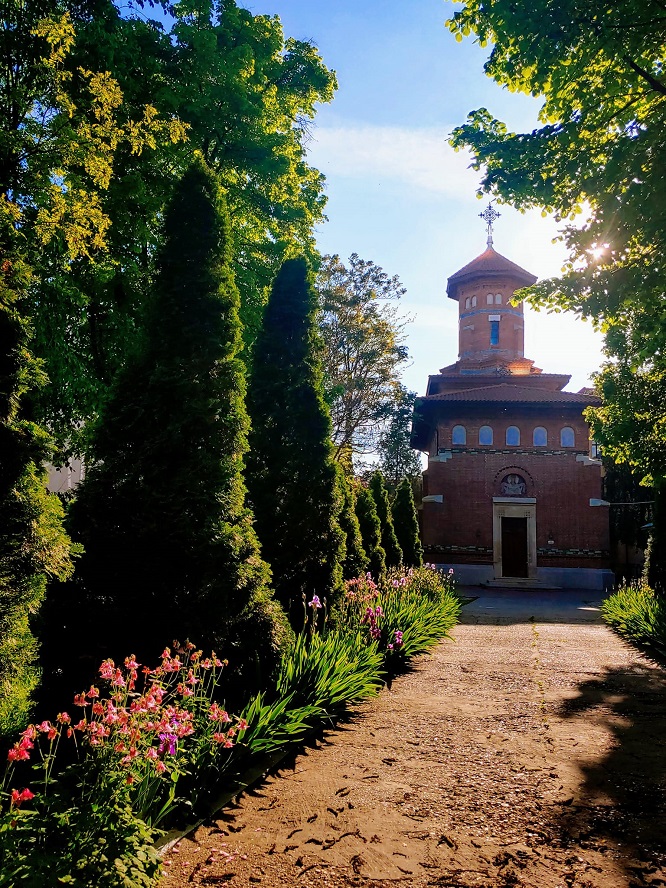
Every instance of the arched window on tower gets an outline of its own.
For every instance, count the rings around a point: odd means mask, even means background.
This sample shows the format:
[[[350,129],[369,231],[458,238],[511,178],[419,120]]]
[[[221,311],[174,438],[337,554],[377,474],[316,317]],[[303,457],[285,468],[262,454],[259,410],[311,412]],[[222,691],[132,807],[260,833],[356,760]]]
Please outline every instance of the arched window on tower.
[[[452,430],[452,445],[466,445],[466,428],[461,425],[455,425]]]
[[[520,443],[520,432],[518,427],[514,426],[509,426],[506,431],[506,444],[510,446],[518,446]]]
[[[471,306],[472,307],[476,307],[477,305],[477,297],[475,294],[473,297],[472,295]]]
[[[560,442],[562,447],[575,447],[575,437],[574,430],[570,427],[565,427],[561,429],[560,436]]]
[[[492,305],[494,301],[494,298],[492,293],[488,293],[486,297],[487,303],[488,305]]]
[[[465,308],[468,309],[470,308],[471,302],[470,297],[467,297],[465,300]]]
[[[495,294],[495,304],[502,304],[502,294],[498,294]]]
[[[535,427],[533,434],[533,446],[547,446],[547,430],[543,427]]]
[[[493,445],[493,429],[489,426],[485,425],[480,427],[479,432],[479,445]]]

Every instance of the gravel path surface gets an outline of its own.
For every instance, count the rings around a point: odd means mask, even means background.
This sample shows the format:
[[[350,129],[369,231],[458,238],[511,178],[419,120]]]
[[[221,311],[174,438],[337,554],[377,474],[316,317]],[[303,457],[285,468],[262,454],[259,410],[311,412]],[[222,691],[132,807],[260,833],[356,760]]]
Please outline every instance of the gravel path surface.
[[[166,859],[162,888],[202,885],[257,885],[263,888],[407,885],[464,888],[524,886],[531,888],[619,888],[666,884],[666,672],[632,650],[599,623],[597,610],[580,595],[541,598],[503,592],[483,594],[465,609],[453,641],[444,642],[373,701],[359,708],[350,722],[329,733],[325,741],[299,755],[259,787],[173,849]]]

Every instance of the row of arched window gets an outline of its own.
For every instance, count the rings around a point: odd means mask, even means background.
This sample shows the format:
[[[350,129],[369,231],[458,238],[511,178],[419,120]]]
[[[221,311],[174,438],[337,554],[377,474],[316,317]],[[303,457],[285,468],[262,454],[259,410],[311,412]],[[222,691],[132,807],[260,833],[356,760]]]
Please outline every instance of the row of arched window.
[[[502,294],[496,294],[488,293],[486,296],[486,304],[489,305],[498,304],[496,305],[502,304]],[[472,308],[477,306],[477,295],[465,298],[465,308],[467,309]]]
[[[543,447],[548,446],[548,433],[544,427],[534,427],[532,434],[532,446]],[[575,446],[575,437],[574,430],[570,427],[563,427],[560,431],[560,447],[572,448]],[[467,445],[467,431],[464,425],[455,425],[452,430],[452,445]],[[519,428],[515,426],[510,426],[506,429],[505,442],[507,446],[519,446],[521,442],[521,433]],[[479,445],[492,445],[494,441],[493,430],[491,426],[486,425],[479,427]]]

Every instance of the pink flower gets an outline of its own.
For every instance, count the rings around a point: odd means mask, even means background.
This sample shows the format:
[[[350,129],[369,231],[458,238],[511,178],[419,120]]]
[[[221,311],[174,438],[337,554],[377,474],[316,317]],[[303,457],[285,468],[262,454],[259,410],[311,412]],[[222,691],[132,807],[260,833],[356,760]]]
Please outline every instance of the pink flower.
[[[88,690],[87,695],[91,700],[99,697],[99,689],[94,686],[90,686],[92,687]]]
[[[61,724],[71,724],[71,718],[67,712],[63,712],[58,714],[56,720]]]
[[[113,676],[115,668],[115,664],[112,659],[108,659],[103,662],[99,668],[99,671],[102,678],[106,680],[110,680]]]
[[[209,712],[209,719],[215,721],[225,722],[226,723],[231,721],[231,718],[226,711],[220,708],[217,703],[212,703]]]
[[[124,662],[126,668],[134,670],[138,669],[140,665],[136,660],[134,654],[124,659],[126,660]]]
[[[125,687],[126,683],[120,668],[116,668],[113,673],[113,676],[111,682],[114,687]]]
[[[157,773],[162,773],[167,770],[166,769],[166,765],[161,760],[157,760],[155,763],[155,769]]]
[[[86,699],[86,694],[84,693],[74,695],[74,705],[84,707],[89,704]]]
[[[238,726],[237,726],[239,731],[243,731],[247,729],[248,728],[248,724],[246,720],[242,718],[239,721]]]
[[[28,801],[35,797],[34,795],[29,789],[25,788],[19,792],[18,790],[14,789],[11,794],[11,805],[17,807],[24,801]]]

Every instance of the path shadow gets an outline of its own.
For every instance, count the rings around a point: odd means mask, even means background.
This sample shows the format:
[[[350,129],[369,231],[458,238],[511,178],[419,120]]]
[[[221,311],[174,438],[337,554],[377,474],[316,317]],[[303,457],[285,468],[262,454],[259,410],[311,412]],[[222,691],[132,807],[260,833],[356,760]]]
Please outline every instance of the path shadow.
[[[610,668],[578,685],[576,696],[561,705],[559,715],[565,719],[585,718],[592,730],[599,727],[611,731],[612,742],[607,754],[591,763],[583,764],[584,780],[572,802],[563,806],[559,823],[563,842],[600,851],[608,850],[608,843],[621,846],[627,854],[624,861],[627,877],[627,886],[664,885],[666,877],[666,670],[646,661],[628,666]]]

